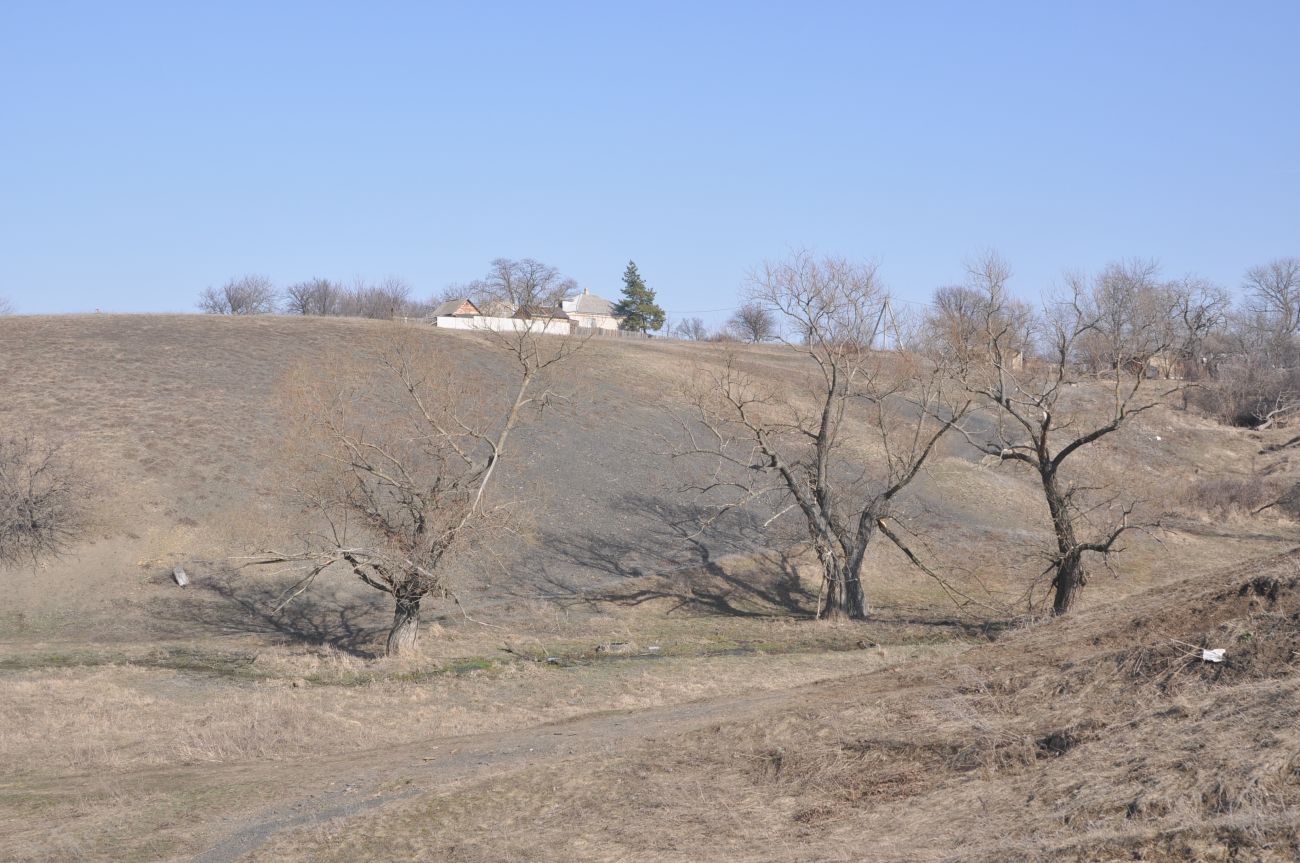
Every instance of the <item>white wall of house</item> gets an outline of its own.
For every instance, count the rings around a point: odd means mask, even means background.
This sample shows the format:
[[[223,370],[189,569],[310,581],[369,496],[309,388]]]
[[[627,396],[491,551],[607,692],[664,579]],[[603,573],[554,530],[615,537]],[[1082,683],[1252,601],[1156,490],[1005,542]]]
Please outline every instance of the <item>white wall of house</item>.
[[[615,330],[619,329],[619,322],[617,318],[605,315],[592,315],[573,312],[568,312],[569,317],[576,322],[579,327],[597,328],[605,330]]]
[[[459,330],[488,330],[502,332],[522,332],[527,331],[555,335],[569,335],[571,325],[566,321],[545,321],[537,319],[530,320],[524,319],[479,316],[475,317],[448,317],[441,316],[434,319],[435,326]]]

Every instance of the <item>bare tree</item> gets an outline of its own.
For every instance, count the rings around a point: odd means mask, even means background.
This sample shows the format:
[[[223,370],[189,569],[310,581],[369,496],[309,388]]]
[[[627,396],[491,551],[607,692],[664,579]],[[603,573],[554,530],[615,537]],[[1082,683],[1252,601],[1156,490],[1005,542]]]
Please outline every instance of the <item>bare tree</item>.
[[[965,412],[965,404],[948,404],[940,371],[915,355],[871,350],[886,294],[872,266],[834,258],[818,260],[803,252],[786,262],[765,265],[752,279],[750,300],[801,337],[784,343],[789,351],[806,359],[808,376],[795,387],[762,382],[743,372],[741,355],[732,354],[722,369],[700,369],[689,390],[694,410],[681,423],[688,442],[678,455],[705,459],[712,466],[709,480],[696,489],[719,515],[737,506],[760,503],[778,512],[797,511],[822,568],[823,588],[817,615],[824,619],[862,619],[869,611],[861,573],[868,547],[879,530],[901,544],[887,524],[899,494],[913,481],[940,439]]]
[[[1246,310],[1231,315],[1219,339],[1222,355],[1214,357],[1213,380],[1193,391],[1188,398],[1225,423],[1260,429],[1289,422],[1300,409],[1300,373],[1295,340],[1276,331],[1271,320],[1259,311]]]
[[[428,305],[435,307],[450,301],[456,300],[473,299],[474,289],[469,285],[453,283],[439,291],[434,292],[430,297]]]
[[[1172,353],[1180,368],[1169,370],[1186,379],[1197,380],[1213,375],[1214,369],[1210,347],[1214,339],[1222,334],[1228,322],[1231,300],[1227,292],[1222,288],[1196,276],[1187,276],[1170,286],[1175,324]]]
[[[1108,372],[1122,365],[1145,371],[1154,358],[1173,344],[1177,301],[1171,288],[1160,281],[1158,264],[1151,260],[1132,259],[1108,264],[1087,289],[1077,292],[1078,299],[1088,307],[1082,313],[1092,321],[1091,325],[1075,342],[1076,358],[1094,372]]]
[[[201,293],[198,306],[203,312],[211,314],[234,315],[252,315],[274,313],[276,303],[276,294],[273,284],[265,277],[257,275],[249,275],[228,282],[220,288],[207,288]]]
[[[961,359],[978,349],[982,322],[981,311],[983,307],[982,297],[977,290],[962,285],[939,287],[935,292],[924,320],[927,340],[931,346],[943,355]]]
[[[0,316],[13,314],[14,310],[12,302],[3,296],[0,296]]]
[[[1181,348],[1184,354],[1196,351],[1188,362],[1200,376],[1212,379],[1184,392],[1185,403],[1191,401],[1226,423],[1261,428],[1288,423],[1300,410],[1300,348],[1296,339],[1300,316],[1300,258],[1282,258],[1248,270],[1243,284],[1247,294],[1240,309],[1229,311],[1227,294],[1211,286],[1200,286],[1200,290],[1189,291],[1193,300],[1184,307],[1183,317],[1192,321],[1180,328],[1188,346]]]
[[[408,282],[398,276],[387,276],[372,286],[372,305],[376,307],[374,313],[368,316],[383,319],[393,319],[404,315],[408,312],[411,301],[412,288]]]
[[[0,567],[38,562],[43,558],[60,555],[85,527],[87,486],[68,452],[61,446],[28,433],[0,435]]]
[[[1300,332],[1300,258],[1283,256],[1264,265],[1253,267],[1247,271],[1243,287],[1248,295],[1249,310],[1256,313],[1275,335],[1288,338]]]
[[[1148,395],[1146,367],[1126,362],[1135,357],[1147,357],[1167,347],[1168,328],[1163,320],[1143,315],[1114,317],[1117,272],[1125,271],[1123,265],[1109,268],[1091,282],[1079,276],[1071,277],[1065,299],[1047,306],[1040,319],[1042,357],[1018,367],[1010,362],[1019,336],[1008,324],[1007,308],[1015,304],[1006,291],[1011,269],[993,252],[970,265],[968,286],[982,295],[982,348],[978,362],[958,368],[963,385],[996,411],[997,423],[980,435],[962,430],[969,441],[985,454],[1030,467],[1041,485],[1054,533],[1056,550],[1051,556],[1053,614],[1067,613],[1086,578],[1085,554],[1106,556],[1117,550],[1116,543],[1131,525],[1134,504],[1083,499],[1093,490],[1064,477],[1063,466],[1084,448],[1123,428],[1133,417],[1163,403],[1158,394]],[[1067,402],[1066,396],[1083,378],[1075,359],[1087,340],[1089,360],[1109,370],[1109,405],[1104,416],[1092,422],[1087,411]]]
[[[728,321],[728,326],[740,339],[753,343],[758,343],[774,339],[778,334],[778,323],[776,315],[759,301],[751,301],[743,304]]]
[[[283,601],[297,597],[323,572],[340,565],[369,586],[393,596],[395,617],[386,644],[390,656],[416,647],[422,600],[429,596],[453,596],[445,571],[447,561],[465,550],[474,531],[504,510],[492,497],[502,460],[510,451],[514,429],[550,401],[549,375],[581,345],[573,339],[540,336],[527,327],[517,332],[484,334],[508,359],[507,375],[483,377],[473,364],[458,362],[455,354],[441,353],[425,333],[402,332],[373,360],[356,369],[333,368],[327,373],[304,374],[293,387],[292,402],[298,406],[296,438],[307,446],[297,471],[300,496],[324,528],[303,538],[303,551],[260,554],[251,565],[306,565],[305,572]]]
[[[980,290],[969,285],[954,285],[937,288],[922,324],[922,339],[924,346],[942,362],[960,369],[987,359],[987,347],[984,336],[987,327],[992,324],[1003,336],[1007,362],[1019,365],[1028,354],[1032,343],[1033,311],[1025,304],[1008,298],[994,320],[990,321],[985,317],[987,298]]]
[[[710,335],[708,328],[702,319],[697,317],[685,318],[675,326],[674,330],[677,336],[683,339],[697,341],[703,341],[708,339]]]
[[[339,313],[346,316],[385,320],[389,320],[408,314],[412,289],[408,283],[396,276],[390,276],[376,283],[369,283],[361,278],[355,279],[351,287],[344,292],[339,304]]]
[[[468,286],[468,294],[476,304],[486,304],[494,301],[506,304],[513,310],[525,307],[558,308],[564,298],[577,292],[577,282],[562,275],[558,269],[530,258],[516,259],[497,258],[491,262],[491,269],[485,277],[472,283]]]
[[[318,316],[329,316],[338,314],[343,300],[344,288],[331,280],[320,278],[315,278],[294,284],[285,289],[284,302],[284,310],[291,314]]]

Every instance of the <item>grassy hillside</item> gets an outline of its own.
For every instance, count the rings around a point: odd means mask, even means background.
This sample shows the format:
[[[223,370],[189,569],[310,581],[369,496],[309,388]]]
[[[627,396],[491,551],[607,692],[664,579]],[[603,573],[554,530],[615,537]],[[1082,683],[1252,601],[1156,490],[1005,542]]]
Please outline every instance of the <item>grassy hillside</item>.
[[[326,367],[378,350],[391,335],[390,324],[355,320],[138,316],[86,316],[0,320],[0,373],[7,382],[0,423],[67,440],[92,471],[100,494],[95,533],[70,556],[35,573],[6,575],[17,596],[0,623],[0,635],[16,637],[24,627],[46,638],[91,626],[101,638],[176,635],[176,628],[158,619],[152,607],[176,597],[166,578],[177,561],[199,567],[268,543],[280,543],[296,524],[295,502],[281,494],[275,469],[285,428],[277,385],[300,363]],[[489,579],[495,593],[550,594],[679,569],[718,555],[772,545],[737,521],[729,533],[707,537],[705,549],[687,540],[675,523],[690,500],[677,492],[689,478],[683,464],[667,457],[675,429],[666,412],[678,407],[673,391],[693,364],[719,361],[718,346],[610,341],[590,343],[565,372],[572,404],[528,429],[506,483],[515,497],[532,503],[528,546],[503,563],[477,561],[461,579],[464,587]],[[1029,575],[1036,562],[1025,557],[1044,534],[1043,508],[1029,479],[1011,467],[982,466],[954,437],[904,504],[920,528],[943,528],[933,552],[970,570],[973,557],[996,582]],[[1174,508],[1184,485],[1200,472],[1249,472],[1259,445],[1245,436],[1170,410],[1097,448],[1078,472],[1099,472],[1163,509]],[[1155,576],[1147,552],[1212,566],[1194,534],[1177,535],[1160,547],[1139,540],[1116,590],[1128,590]],[[895,593],[930,595],[922,577],[898,572],[900,562],[882,551],[870,585],[889,605]],[[449,344],[454,362],[500,364],[490,348],[471,334],[429,331],[428,338]],[[752,374],[797,383],[797,368],[776,349],[750,349],[743,358]],[[73,586],[72,591],[47,589],[54,583]]]
[[[1292,802],[1277,773],[1234,772],[1210,758],[1217,746],[1240,750],[1236,726],[1182,720],[1236,704],[1256,721],[1289,698],[1291,587],[1295,526],[1273,509],[1254,517],[1210,513],[1192,492],[1212,478],[1266,476],[1280,488],[1295,480],[1288,450],[1260,453],[1286,437],[1227,429],[1173,408],[1153,412],[1079,461],[1078,476],[1142,499],[1162,528],[1133,536],[1112,575],[1099,570],[1084,593],[1078,620],[1031,627],[1017,599],[1044,568],[1045,513],[1030,476],[983,460],[952,437],[902,504],[927,559],[973,602],[957,606],[940,585],[881,545],[867,563],[873,620],[843,627],[809,623],[819,587],[790,530],[739,517],[700,538],[683,529],[689,468],[671,457],[680,380],[696,365],[722,362],[720,345],[607,340],[590,343],[564,372],[568,403],[525,430],[502,493],[530,506],[519,536],[460,564],[452,580],[463,605],[433,605],[420,657],[399,662],[377,659],[391,611],[384,596],[340,574],[277,614],[271,610],[286,580],[237,570],[240,555],[290,538],[303,513],[284,489],[284,379],[296,367],[335,368],[377,351],[400,325],[353,320],[102,315],[0,319],[0,428],[29,428],[68,442],[97,487],[92,531],[62,559],[0,573],[6,597],[0,616],[0,859],[186,859],[206,848],[219,860],[254,851],[278,860],[302,842],[321,860],[342,829],[355,859],[694,859],[709,834],[725,839],[713,859],[996,859],[1008,824],[1029,809],[1015,853],[1088,855],[1105,846],[1180,859],[1169,835],[1218,843],[1244,804],[1185,804],[1218,782],[1253,807],[1258,844],[1281,837],[1275,816]],[[496,371],[503,360],[476,334],[420,330],[456,368]],[[1211,681],[1173,646],[1226,641],[1262,652]],[[796,389],[806,370],[777,348],[740,348],[739,360],[753,375]],[[1093,805],[1066,785],[1082,769],[1126,793],[1155,782],[1123,820],[1112,811],[1120,791]],[[296,809],[348,820],[273,844],[296,821],[279,804],[319,798]],[[1211,735],[1201,765],[1174,781],[1169,753]],[[1164,735],[1163,754],[1124,778],[1114,772]],[[1240,594],[1257,569],[1283,587]],[[364,838],[362,826],[384,836],[423,836],[400,846]],[[347,788],[366,788],[379,812],[356,806]],[[178,563],[194,578],[184,590],[169,580]],[[1084,407],[1103,395],[1083,387],[1071,397]],[[1245,559],[1270,560],[1218,574]]]
[[[1300,856],[1300,685],[1294,664],[1300,653],[1300,554],[1290,553],[1131,599],[1122,610],[1099,608],[944,659],[912,663],[804,689],[802,699],[666,740],[611,753],[598,764],[578,763],[519,770],[506,778],[419,793],[346,821],[288,831],[252,855],[251,860],[437,859],[482,861],[654,859],[664,861],[715,859],[754,861],[1288,861]],[[1220,665],[1200,661],[1200,647],[1226,647],[1228,660]]]

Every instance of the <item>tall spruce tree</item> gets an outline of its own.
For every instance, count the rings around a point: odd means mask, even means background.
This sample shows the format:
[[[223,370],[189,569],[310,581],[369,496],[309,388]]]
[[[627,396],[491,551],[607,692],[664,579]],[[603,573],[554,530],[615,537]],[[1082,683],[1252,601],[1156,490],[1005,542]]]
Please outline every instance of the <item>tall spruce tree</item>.
[[[634,262],[630,261],[623,276],[624,286],[622,292],[622,298],[614,307],[614,315],[621,317],[620,328],[645,333],[663,328],[666,313],[655,301],[655,292],[648,287],[639,273]]]

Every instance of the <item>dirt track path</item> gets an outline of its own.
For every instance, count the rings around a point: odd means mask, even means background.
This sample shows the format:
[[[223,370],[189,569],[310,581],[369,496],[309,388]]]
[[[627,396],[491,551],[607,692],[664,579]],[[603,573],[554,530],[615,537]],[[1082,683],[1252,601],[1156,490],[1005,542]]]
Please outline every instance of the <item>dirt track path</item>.
[[[293,799],[210,826],[210,833],[220,837],[194,858],[195,863],[232,863],[284,830],[336,818],[347,817],[458,782],[477,780],[548,761],[591,760],[626,745],[797,705],[808,698],[808,687],[695,702],[654,709],[599,714],[502,733],[433,739],[425,742],[326,759],[307,765],[280,764],[274,782],[285,784],[284,795]],[[299,773],[291,783],[285,783],[285,772]],[[817,686],[833,686],[843,681],[832,681]]]

